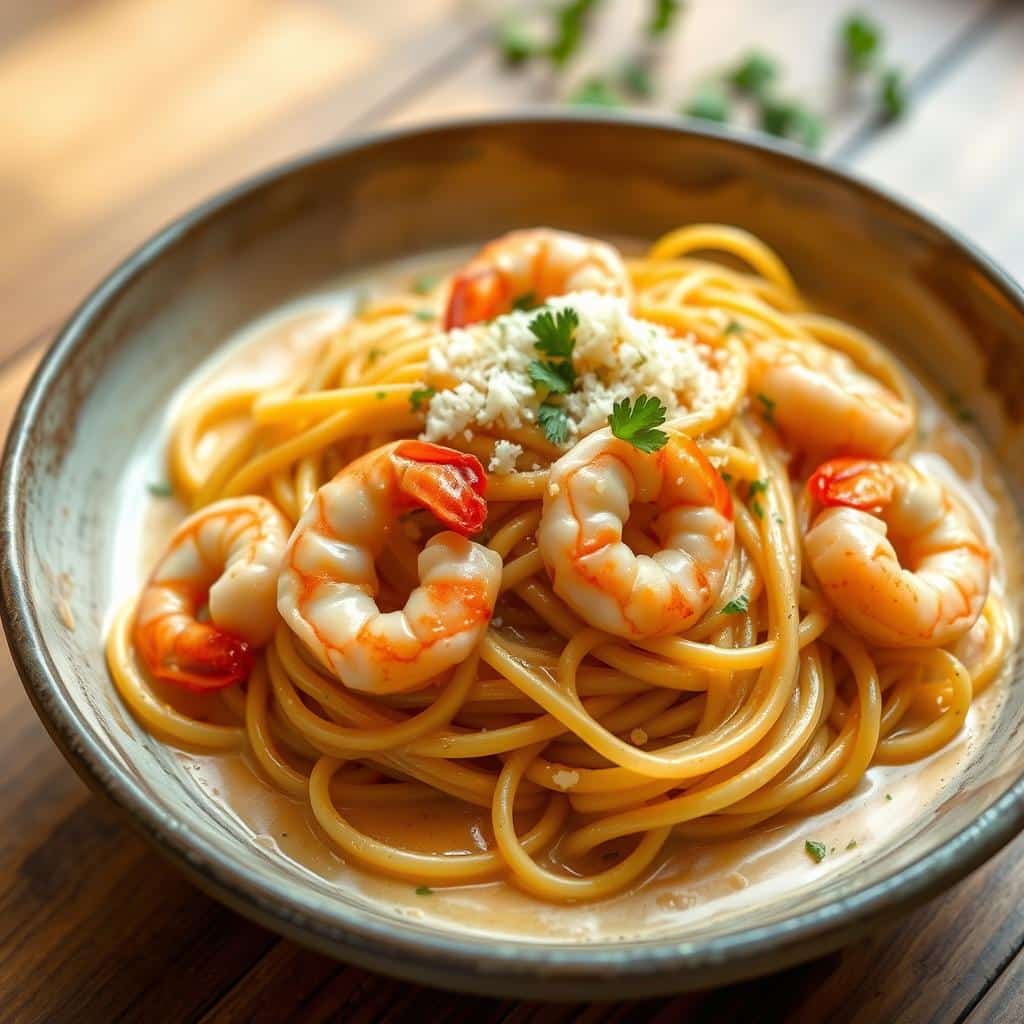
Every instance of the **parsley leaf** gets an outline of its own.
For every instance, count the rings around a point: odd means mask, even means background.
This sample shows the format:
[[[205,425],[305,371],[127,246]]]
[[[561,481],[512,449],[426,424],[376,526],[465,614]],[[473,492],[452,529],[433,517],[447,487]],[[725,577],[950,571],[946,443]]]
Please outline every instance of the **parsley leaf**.
[[[578,49],[589,17],[597,3],[597,0],[571,0],[559,8],[555,15],[556,32],[554,41],[551,45],[548,53],[553,63],[560,67],[566,64]]]
[[[797,102],[768,96],[761,96],[760,123],[762,129],[769,134],[793,140],[810,149],[816,149],[822,141],[824,130],[822,120]]]
[[[862,71],[868,68],[880,51],[883,33],[879,25],[863,13],[856,12],[849,15],[841,25],[841,44],[847,67],[854,71]]]
[[[882,77],[880,101],[883,114],[887,120],[896,120],[903,116],[908,106],[908,99],[903,78],[902,71],[896,68],[889,68]]]
[[[763,53],[753,50],[728,74],[729,82],[740,92],[755,97],[760,97],[765,91],[778,77],[778,66],[775,60]]]
[[[415,890],[416,895],[421,896],[428,896],[433,894],[433,890],[429,886],[423,885],[418,885]]]
[[[415,412],[420,412],[425,402],[429,405],[430,400],[437,393],[433,387],[416,388],[409,394],[409,402],[411,410]]]
[[[805,841],[805,851],[816,863],[820,863],[825,858],[827,851],[825,844],[819,841],[811,840]]]
[[[504,59],[509,66],[519,66],[543,51],[543,47],[533,33],[528,30],[525,19],[517,15],[511,15],[502,22],[498,35],[498,44]]]
[[[427,309],[418,309],[413,312],[413,315],[418,319],[422,321],[432,321],[436,319],[436,314],[434,311]]]
[[[745,613],[749,607],[749,595],[743,594],[728,602],[721,610],[723,614],[736,614]]]
[[[543,354],[554,357],[570,358],[574,347],[574,332],[579,323],[578,315],[572,308],[565,308],[554,314],[550,311],[539,313],[527,326],[536,339],[535,346]]]
[[[698,89],[692,98],[682,109],[682,113],[688,116],[714,122],[723,123],[728,121],[731,113],[729,98],[721,88],[713,84],[706,84]]]
[[[623,105],[623,100],[616,89],[607,79],[599,77],[592,77],[584,82],[568,99],[571,104],[581,106],[606,107],[619,107]]]
[[[620,79],[623,89],[631,95],[640,98],[650,98],[654,92],[654,86],[649,68],[639,60],[631,60],[626,63],[621,70]]]
[[[520,295],[513,300],[511,308],[514,310],[527,311],[536,308],[538,304],[535,293],[531,291]]]
[[[648,35],[653,38],[658,38],[669,32],[675,19],[684,5],[680,0],[653,0],[652,5],[651,18],[647,28]]]
[[[569,431],[569,419],[566,410],[561,406],[546,401],[538,408],[537,420],[547,440],[555,445],[563,445],[567,439]]]
[[[148,493],[154,497],[167,498],[172,497],[174,493],[173,489],[170,484],[162,482],[151,482],[146,485]]]
[[[858,845],[856,840],[852,840],[846,845],[846,850],[849,851],[855,849]]]
[[[630,443],[642,451],[649,453],[659,450],[668,442],[668,434],[656,428],[665,423],[666,415],[665,408],[657,397],[639,395],[631,407],[629,399],[625,398],[614,404],[608,422],[614,436]]]
[[[571,363],[567,361],[556,363],[546,361],[534,360],[527,366],[527,371],[532,382],[536,385],[547,388],[549,392],[557,394],[566,394],[570,392],[575,384],[575,372]]]
[[[724,329],[724,334],[728,335],[739,334],[743,334],[745,330],[744,326],[738,321],[731,319]]]
[[[763,507],[756,496],[761,493],[767,493],[768,487],[768,482],[762,478],[750,481],[748,489],[748,498],[750,502],[751,511],[761,520],[764,514]]]

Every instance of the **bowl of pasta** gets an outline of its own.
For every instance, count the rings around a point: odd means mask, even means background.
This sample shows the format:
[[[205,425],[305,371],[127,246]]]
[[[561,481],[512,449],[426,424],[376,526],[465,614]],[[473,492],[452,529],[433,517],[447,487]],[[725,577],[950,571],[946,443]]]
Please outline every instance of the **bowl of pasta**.
[[[710,986],[819,956],[948,887],[1008,841],[1024,823],[1024,706],[1015,700],[1022,567],[1020,421],[1024,294],[976,249],[896,198],[783,148],[657,120],[555,112],[454,122],[349,141],[245,183],[176,220],[105,279],[62,329],[23,398],[3,456],[3,625],[30,698],[69,762],[196,883],[246,915],[331,955],[407,978],[470,991],[549,998],[622,998]]]

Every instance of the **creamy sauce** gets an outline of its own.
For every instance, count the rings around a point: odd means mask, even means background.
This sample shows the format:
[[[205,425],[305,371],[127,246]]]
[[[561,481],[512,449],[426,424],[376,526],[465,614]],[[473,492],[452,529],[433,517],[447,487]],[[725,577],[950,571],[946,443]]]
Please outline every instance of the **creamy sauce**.
[[[709,921],[770,907],[826,880],[854,874],[866,860],[874,860],[909,832],[925,824],[942,798],[949,795],[997,716],[1006,690],[998,681],[972,705],[965,728],[951,743],[928,759],[902,767],[873,767],[856,792],[839,807],[798,821],[763,828],[743,838],[711,843],[674,840],[654,873],[634,890],[595,904],[560,906],[539,901],[502,882],[417,893],[414,885],[377,876],[344,861],[323,839],[306,807],[264,784],[243,756],[204,756],[174,751],[175,761],[183,776],[244,827],[270,859],[284,859],[378,909],[445,929],[540,941],[600,941],[685,934]],[[1019,521],[990,454],[958,424],[936,397],[918,384],[922,429],[913,463],[957,489],[995,555],[995,590],[1018,593],[1021,575]],[[302,301],[260,321],[234,338],[184,386],[169,415],[196,389],[265,386],[276,382],[313,355],[320,341],[346,316],[367,289],[362,281]],[[344,813],[355,826],[394,844],[430,852],[470,852],[489,849],[493,842],[488,811],[441,800],[405,806],[347,808]],[[176,500],[149,500],[134,535],[137,571],[120,569],[125,595],[137,588],[185,510]],[[398,266],[393,278],[377,276],[372,291],[386,295],[392,282],[451,266],[452,262]],[[132,471],[140,495],[146,482],[161,479],[154,447]],[[823,843],[828,851],[822,863],[813,863],[804,848],[806,839]]]

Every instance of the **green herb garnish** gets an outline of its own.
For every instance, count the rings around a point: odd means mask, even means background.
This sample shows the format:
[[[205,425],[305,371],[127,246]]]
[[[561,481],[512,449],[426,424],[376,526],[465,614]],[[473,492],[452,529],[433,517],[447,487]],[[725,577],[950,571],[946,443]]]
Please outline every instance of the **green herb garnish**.
[[[514,299],[511,307],[513,310],[526,311],[536,308],[538,304],[535,293],[531,292],[524,293]]]
[[[434,311],[427,309],[420,309],[413,311],[413,315],[418,319],[422,321],[432,321],[436,320],[436,314]]]
[[[778,77],[778,66],[775,60],[761,52],[752,51],[729,74],[728,79],[732,86],[742,93],[759,98]]]
[[[947,396],[947,402],[954,417],[961,422],[969,423],[975,420],[974,414],[969,408],[964,405],[962,397],[955,392],[950,392]]]
[[[424,295],[428,294],[433,291],[440,279],[435,275],[423,275],[415,280],[412,285],[412,291],[417,294]]]
[[[154,497],[167,498],[172,497],[174,493],[173,489],[170,484],[163,482],[151,482],[146,485],[148,493]]]
[[[745,329],[743,325],[738,321],[734,320],[731,320],[726,326],[724,330],[724,334],[728,335],[744,333]]]
[[[776,401],[761,393],[757,393],[756,397],[763,407],[762,411],[763,417],[767,423],[774,425],[774,413],[776,405]]]
[[[659,450],[668,442],[668,434],[658,429],[666,420],[666,409],[657,397],[640,394],[631,406],[629,399],[625,398],[615,403],[608,419],[613,435],[632,444],[640,450],[649,453]]]
[[[575,92],[570,95],[568,102],[573,105],[614,108],[623,106],[623,99],[614,86],[606,78],[598,77],[592,77],[584,82]]]
[[[546,388],[549,392],[557,394],[566,394],[570,392],[575,384],[576,376],[571,362],[567,361],[557,363],[546,361],[534,360],[527,366],[527,372],[531,380],[535,385]]]
[[[892,801],[893,799],[892,795],[886,792],[885,796],[885,800],[888,801]]]
[[[805,851],[815,863],[819,863],[825,858],[827,851],[825,844],[819,841],[811,840],[805,841]]]
[[[555,12],[555,38],[548,51],[549,57],[556,66],[563,67],[578,49],[590,15],[597,4],[597,0],[571,0],[563,5]]]
[[[564,358],[571,358],[574,345],[574,333],[579,323],[578,315],[572,308],[566,308],[554,313],[548,311],[540,313],[528,323],[529,329],[536,339],[535,346],[540,352],[551,357]]]
[[[654,86],[649,68],[641,60],[630,60],[623,66],[620,76],[621,85],[626,92],[632,96],[643,99],[652,97],[654,90]]]
[[[372,364],[383,355],[382,349],[374,347],[370,349],[367,355],[367,363]]]
[[[415,890],[415,894],[419,896],[429,896],[433,894],[433,890],[429,886],[423,885],[418,885]]]
[[[841,46],[847,67],[854,71],[862,71],[871,66],[880,51],[883,34],[879,25],[861,12],[851,13],[843,22],[840,31]]]
[[[902,117],[906,111],[908,104],[908,99],[904,82],[902,71],[896,68],[890,68],[883,74],[881,82],[880,104],[884,117],[888,120],[896,120]]]
[[[569,431],[569,419],[566,410],[561,406],[545,401],[540,405],[537,415],[538,423],[548,441],[555,445],[563,445],[567,439]]]
[[[768,482],[762,478],[750,481],[748,488],[748,498],[750,502],[751,511],[761,520],[764,514],[761,504],[757,497],[758,494],[767,493],[768,487]]]
[[[723,614],[739,614],[747,612],[749,605],[749,595],[743,594],[734,599],[729,601],[721,610]]]
[[[415,412],[419,412],[424,404],[429,402],[436,393],[435,389],[431,387],[413,389],[409,396],[410,409]]]
[[[856,840],[852,840],[846,845],[846,850],[849,851],[855,849],[858,845]]]
[[[518,66],[543,52],[544,48],[535,34],[529,31],[525,19],[514,14],[507,17],[500,25],[498,35],[498,45],[506,63],[512,66]]]
[[[688,116],[719,123],[727,123],[731,113],[729,97],[719,86],[709,83],[699,88],[690,100],[682,109],[682,113]]]
[[[655,38],[663,36],[669,32],[677,16],[684,5],[680,0],[652,0],[651,18],[647,27],[647,32],[650,37]]]
[[[821,143],[824,133],[823,123],[820,118],[795,101],[762,96],[760,108],[760,124],[762,129],[769,134],[798,142],[810,149],[816,149]]]
[[[388,393],[385,391],[377,391],[375,395],[376,399],[380,400],[384,400],[388,397]]]

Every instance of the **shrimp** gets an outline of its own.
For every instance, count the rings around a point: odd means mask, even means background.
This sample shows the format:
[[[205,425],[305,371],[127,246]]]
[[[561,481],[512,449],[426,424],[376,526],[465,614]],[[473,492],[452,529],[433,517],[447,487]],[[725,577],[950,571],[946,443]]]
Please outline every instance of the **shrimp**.
[[[619,253],[606,243],[574,234],[548,229],[532,229],[511,232],[489,243],[455,276],[451,288],[444,323],[445,330],[491,319],[511,310],[517,299],[529,299],[536,302],[575,291],[588,291],[625,296],[631,291],[628,273]]]
[[[406,440],[384,445],[350,464],[319,489],[290,538],[278,587],[278,608],[284,620],[322,664],[348,688],[377,695],[417,689],[469,656],[484,632],[496,603],[503,563],[499,554],[466,538],[482,529],[487,513],[485,473],[476,457],[431,443]],[[377,604],[379,582],[374,565],[400,513],[417,508],[428,509],[448,530],[432,537],[418,556],[419,584],[401,610],[382,613]]]
[[[990,553],[944,488],[904,462],[838,458],[821,465],[808,481],[811,494],[824,508],[816,517],[804,541],[810,565],[829,601],[843,620],[864,637],[881,645],[897,647],[943,646],[963,635],[977,620],[985,603],[990,580]]]
[[[860,370],[846,354],[815,342],[772,340],[755,343],[750,353],[749,372],[750,389],[770,411],[772,420],[787,439],[820,458],[836,455],[886,456],[907,438],[914,425],[914,413],[909,405],[875,379]]]
[[[264,646],[271,638],[276,622],[275,594],[278,574],[288,536],[288,523],[275,506],[264,498],[253,496],[219,500],[189,517],[180,525],[142,592],[134,621],[134,643],[146,667],[154,677],[197,691],[218,689],[247,679],[252,666],[252,647]],[[204,604],[208,605],[210,622],[202,622],[196,617]]]
[[[670,434],[668,444],[650,455],[602,430],[585,437],[552,466],[537,535],[539,548],[556,593],[590,625],[625,638],[645,638],[683,631],[695,623],[719,596],[734,545],[733,502],[724,481],[692,440],[683,434]],[[657,513],[652,525],[663,549],[652,555],[636,554],[623,540],[623,528],[634,502],[653,503]]]

